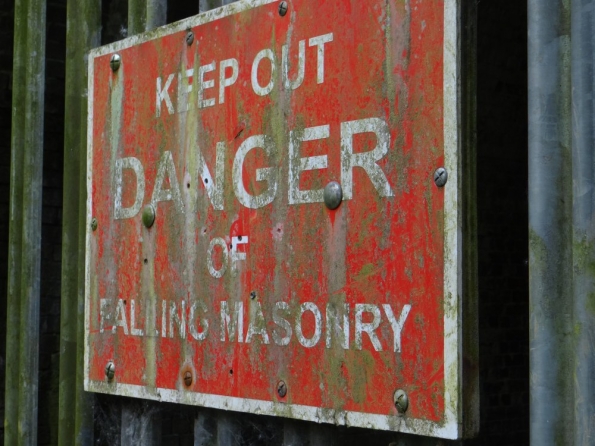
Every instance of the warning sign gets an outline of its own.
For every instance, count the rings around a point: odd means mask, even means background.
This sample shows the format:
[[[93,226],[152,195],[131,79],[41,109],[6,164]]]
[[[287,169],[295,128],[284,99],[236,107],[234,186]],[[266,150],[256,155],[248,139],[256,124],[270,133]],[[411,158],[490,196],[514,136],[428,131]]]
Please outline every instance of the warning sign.
[[[86,390],[316,421],[455,438],[460,437],[459,211],[458,204],[457,12],[456,1],[402,2],[381,0],[322,2],[314,0],[272,1],[242,1],[90,52],[89,65],[88,203],[85,384]]]

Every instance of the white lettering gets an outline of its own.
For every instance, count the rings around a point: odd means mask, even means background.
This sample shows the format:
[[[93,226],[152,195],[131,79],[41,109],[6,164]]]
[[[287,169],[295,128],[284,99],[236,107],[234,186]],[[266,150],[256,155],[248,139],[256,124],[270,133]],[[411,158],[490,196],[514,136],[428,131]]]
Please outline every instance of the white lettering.
[[[306,128],[302,131],[290,131],[288,153],[289,151],[288,186],[288,196],[289,204],[311,203],[324,201],[323,197],[324,189],[300,191],[299,187],[300,175],[302,171],[315,170],[327,168],[328,164],[327,155],[320,155],[300,158],[299,150],[302,142],[319,140],[328,138],[330,134],[329,125],[324,125],[316,127]]]
[[[117,304],[115,318],[115,324],[112,328],[112,333],[116,333],[117,327],[122,327],[125,335],[128,335],[129,332],[126,317],[126,312],[123,300],[119,299]]]
[[[319,342],[322,332],[322,316],[317,306],[311,302],[301,304],[298,316],[296,318],[296,335],[300,344],[307,348],[312,348]],[[304,336],[302,328],[302,320],[303,316],[306,311],[309,311],[313,313],[315,321],[315,325],[314,332],[311,338],[309,339]]]
[[[333,41],[333,33],[329,33],[327,34],[315,37],[309,39],[309,47],[317,46],[317,83],[321,85],[324,81],[324,72],[325,44]]]
[[[284,84],[286,90],[295,90],[303,83],[305,75],[305,40],[301,40],[299,43],[298,68],[298,73],[295,80],[291,81],[289,78],[289,45],[282,45],[282,73]]]
[[[178,112],[184,112],[190,110],[190,104],[188,101],[188,94],[192,91],[193,87],[189,80],[189,79],[193,77],[194,72],[193,68],[187,70],[183,73],[178,73],[178,99],[177,106]]]
[[[169,328],[169,337],[172,338],[174,337],[174,322],[178,327],[179,334],[182,339],[186,339],[186,303],[183,299],[181,302],[181,314],[178,313],[177,309],[176,302],[172,301],[170,303]]]
[[[174,74],[171,74],[170,73],[162,90],[162,80],[159,76],[156,81],[156,88],[157,92],[156,97],[156,117],[160,117],[161,113],[161,102],[165,101],[168,112],[170,115],[174,113],[174,108],[170,98],[168,90],[174,78]]]
[[[238,236],[236,237],[232,237],[232,241],[231,245],[230,256],[232,263],[232,270],[237,268],[236,262],[241,261],[246,261],[246,252],[238,252],[237,249],[238,245],[243,245],[248,244],[249,240],[247,236]]]
[[[220,62],[219,83],[219,103],[221,104],[225,102],[225,88],[231,86],[237,81],[239,72],[239,65],[237,59],[231,58],[232,59],[227,59]],[[230,77],[225,77],[225,72],[227,68],[232,68],[232,73]]]
[[[275,58],[274,54],[271,49],[262,49],[256,56],[253,63],[251,73],[251,79],[252,87],[255,93],[260,96],[265,96],[269,94],[274,87],[276,66]],[[259,84],[258,77],[258,70],[260,62],[265,58],[269,59],[271,63],[271,77],[268,84],[263,87]]]
[[[109,303],[107,299],[100,299],[100,333],[104,333],[104,324],[105,322],[110,320],[111,318],[111,314],[106,311],[109,307]]]
[[[314,302],[307,302],[295,307],[286,302],[275,302],[270,313],[265,314],[262,303],[254,297],[249,302],[248,328],[244,337],[244,304],[241,300],[233,303],[226,301],[220,301],[220,342],[252,343],[256,337],[260,337],[260,343],[266,345],[271,344],[271,338],[276,345],[285,346],[290,344],[294,331],[300,345],[306,348],[312,348],[318,345],[324,335],[326,349],[337,348],[350,351],[350,326],[354,323],[355,350],[369,349],[370,344],[375,351],[383,352],[383,342],[390,342],[386,323],[391,324],[393,351],[400,354],[402,350],[402,334],[405,323],[411,311],[411,304],[404,304],[397,319],[390,304],[355,304],[355,313],[343,297],[341,301],[328,302],[325,307],[326,312],[325,316]],[[208,337],[210,325],[208,309],[203,300],[196,300],[189,304],[185,300],[175,301],[162,300],[161,337],[186,339],[186,331],[194,341],[204,341]],[[122,328],[122,335],[145,336],[145,330],[137,326],[136,301],[131,299],[128,307],[123,299],[114,300],[100,299],[99,306],[99,332],[104,333],[108,322],[114,321],[114,325],[110,327],[112,334],[119,334],[118,327]],[[267,326],[271,312],[274,326],[271,335]],[[368,336],[370,342],[364,342],[364,333]],[[130,322],[126,312],[130,310]],[[309,312],[313,316],[305,316]]]
[[[282,311],[289,314],[290,309],[289,304],[285,302],[277,302],[274,307],[273,312],[273,320],[275,324],[285,330],[285,336],[281,336],[281,335],[275,328],[273,331],[273,337],[275,344],[282,346],[288,345],[292,336],[292,329],[289,321],[282,317],[279,313]]]
[[[226,148],[224,142],[218,142],[216,146],[216,161],[215,172],[216,180],[214,182],[204,157],[198,147],[196,151],[198,158],[198,170],[212,205],[215,210],[224,210],[224,183],[225,161],[225,152]]]
[[[209,89],[214,87],[214,81],[213,79],[205,81],[204,76],[206,73],[214,71],[216,67],[216,63],[213,61],[212,63],[199,67],[199,77],[198,100],[198,104],[199,108],[204,108],[209,107],[215,105],[215,98],[204,99],[204,94],[205,90]]]
[[[393,340],[394,352],[401,352],[401,333],[405,322],[408,316],[412,306],[408,304],[404,305],[399,318],[397,322],[397,320],[390,305],[386,304],[382,304],[383,308],[392,328],[393,332]]]
[[[381,315],[380,310],[376,305],[370,304],[356,304],[355,307],[356,311],[355,316],[355,345],[358,350],[362,350],[363,346],[363,333],[367,333],[373,346],[376,351],[382,351],[382,346],[375,332],[375,330],[379,327],[381,320]],[[366,323],[363,322],[363,312],[372,313],[373,318],[372,322]]]
[[[243,302],[235,302],[235,305],[233,317],[229,314],[229,307],[227,301],[222,301],[220,310],[221,320],[221,341],[226,342],[226,333],[231,342],[235,336],[237,331],[237,342],[242,343],[243,341]]]
[[[394,196],[384,172],[376,163],[388,153],[390,142],[390,135],[387,123],[383,120],[379,118],[371,118],[361,120],[345,122],[341,124],[341,160],[343,200],[353,199],[353,174],[352,169],[355,167],[360,167],[364,169],[380,196],[385,197]],[[353,153],[353,136],[361,133],[375,133],[377,140],[377,144],[373,150],[367,152]]]
[[[262,310],[261,303],[257,301],[250,304],[250,320],[245,343],[250,343],[253,336],[258,335],[262,337],[262,341],[265,345],[270,343],[269,336],[266,330],[266,324]]]
[[[177,209],[182,213],[184,212],[183,205],[181,198],[178,180],[172,155],[170,151],[165,151],[161,157],[158,166],[158,171],[155,182],[151,203],[156,206],[157,203],[163,201],[169,201],[173,200]],[[166,174],[170,185],[169,189],[163,189],[166,177]]]
[[[232,182],[235,194],[239,202],[246,207],[253,209],[257,209],[265,206],[273,201],[275,197],[277,189],[277,177],[275,168],[269,167],[256,169],[256,181],[265,181],[269,184],[267,190],[258,196],[253,196],[246,191],[243,181],[243,164],[246,156],[253,148],[262,148],[269,157],[273,152],[273,142],[271,138],[265,135],[256,135],[248,138],[241,144],[236,154],[233,165],[232,176]]]
[[[166,329],[167,323],[166,325],[167,317],[167,313],[166,308],[167,310],[167,304],[165,300],[163,300],[162,303],[162,329],[161,333],[163,338],[165,338],[167,333]]]
[[[142,206],[145,192],[145,182],[144,169],[140,161],[134,157],[128,157],[115,160],[114,171],[114,219],[122,219],[131,218],[138,214]],[[130,169],[134,171],[136,178],[136,193],[135,200],[132,206],[127,208],[122,208],[123,182],[123,169]]]
[[[203,313],[207,313],[207,309],[202,301],[194,301],[190,307],[189,317],[188,324],[188,328],[190,333],[195,340],[201,341],[205,340],[208,333],[209,325],[207,318],[203,318],[200,320],[200,324],[203,328],[199,332],[195,323],[195,314],[197,309],[200,309]]]
[[[141,328],[136,328],[136,322],[135,305],[135,301],[133,298],[130,303],[130,318],[131,320],[130,325],[130,329],[131,335],[136,336],[144,336],[144,332]]]
[[[221,278],[225,272],[227,268],[229,260],[229,254],[227,244],[224,239],[220,238],[215,238],[211,240],[207,253],[207,264],[208,270],[211,276],[215,278]],[[216,270],[213,260],[213,254],[215,246],[220,246],[222,249],[222,265],[220,269]]]
[[[338,308],[342,305],[337,305],[330,303],[326,307],[326,347],[331,349],[333,333],[341,339],[341,345],[343,349],[348,350],[350,341],[349,320],[349,304],[345,303],[342,304],[343,319],[342,326],[339,320]]]

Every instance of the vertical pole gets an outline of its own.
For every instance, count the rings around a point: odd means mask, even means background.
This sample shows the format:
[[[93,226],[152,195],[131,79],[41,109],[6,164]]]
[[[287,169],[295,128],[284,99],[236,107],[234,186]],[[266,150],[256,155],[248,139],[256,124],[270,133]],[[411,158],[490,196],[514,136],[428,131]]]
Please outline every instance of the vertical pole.
[[[199,0],[199,12],[205,12],[218,7],[222,6],[222,0]]]
[[[543,446],[573,443],[572,430],[573,379],[571,334],[573,329],[572,322],[572,183],[570,61],[570,0],[528,0],[528,96],[529,146],[529,211],[530,355],[530,427],[531,445]]]
[[[8,294],[7,305],[7,354],[5,424],[5,440],[7,444],[37,445],[37,406],[38,384],[41,230],[42,169],[43,155],[43,123],[45,80],[45,52],[46,6],[44,0],[16,0],[15,5],[15,22],[13,110],[12,135],[11,194]]]
[[[574,354],[574,445],[588,445],[595,444],[595,426],[593,418],[595,411],[595,297],[595,226],[595,193],[593,189],[595,180],[595,156],[593,152],[595,141],[595,130],[593,120],[595,116],[594,96],[595,30],[595,0],[572,0],[572,125],[573,212],[574,320],[574,335],[575,339]]]
[[[37,445],[37,409],[39,357],[40,276],[41,242],[43,142],[44,128],[45,59],[46,7],[45,0],[27,0],[27,47],[25,77],[27,88],[25,99],[25,115],[23,167],[23,190],[22,215],[23,221],[22,240],[21,291],[19,384],[19,444]]]
[[[126,401],[121,416],[121,429],[120,436],[122,445],[131,446],[157,446],[161,444],[161,426],[157,410],[153,404],[149,402]]]
[[[285,418],[283,425],[283,446],[299,446],[309,444],[309,438],[311,434],[314,437],[319,437],[317,426],[312,424]],[[311,425],[313,429],[310,429]]]
[[[132,35],[147,31],[166,24],[167,18],[167,0],[128,0],[128,35]]]
[[[27,18],[26,1],[15,1],[14,26],[14,46],[12,112],[10,191],[10,212],[8,262],[7,317],[6,354],[5,399],[4,439],[6,444],[18,444],[18,417],[19,407],[18,402],[19,374],[20,312],[21,269],[22,257],[21,246],[22,238],[23,168],[24,139],[22,137],[25,131],[25,107],[26,85],[25,78],[27,34]]]
[[[462,3],[460,7],[461,21],[460,27],[461,41],[460,55],[461,59],[461,114],[462,170],[464,177],[462,184],[463,216],[463,301],[462,305],[463,333],[463,400],[462,404],[463,420],[463,438],[472,438],[479,432],[480,421],[479,346],[478,284],[477,215],[477,99],[477,3],[472,1]]]
[[[58,441],[60,445],[87,444],[92,443],[93,423],[92,397],[86,394],[83,389],[84,365],[84,266],[86,203],[87,70],[86,54],[88,50],[100,44],[101,18],[101,0],[67,0],[66,74],[65,121],[64,172],[63,203],[61,305],[60,350],[60,378]]]

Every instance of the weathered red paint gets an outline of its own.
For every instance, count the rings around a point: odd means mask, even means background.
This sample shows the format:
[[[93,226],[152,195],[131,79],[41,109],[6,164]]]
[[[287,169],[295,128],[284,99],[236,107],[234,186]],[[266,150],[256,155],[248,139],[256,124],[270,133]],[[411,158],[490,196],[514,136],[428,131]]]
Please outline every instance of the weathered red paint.
[[[158,388],[394,416],[393,391],[404,388],[410,399],[408,417],[441,422],[444,416],[444,191],[433,184],[433,171],[444,163],[443,108],[443,1],[336,1],[292,0],[287,16],[279,16],[276,2],[194,27],[195,42],[188,47],[184,32],[177,32],[118,51],[123,63],[115,74],[110,68],[110,53],[94,59],[91,215],[98,219],[98,229],[90,234],[88,338],[88,380],[105,382],[104,367],[110,359],[116,364],[116,383]],[[301,172],[300,189],[322,189],[330,180],[341,182],[341,122],[381,117],[390,127],[390,152],[378,162],[395,196],[381,197],[362,168],[353,169],[353,197],[331,212],[321,203],[288,205],[287,191],[289,131],[329,124],[330,138],[302,144],[301,156],[328,155],[328,168]],[[156,203],[156,222],[149,230],[143,226],[140,212],[132,218],[114,219],[114,163],[117,158],[135,157],[143,164],[146,183],[143,206],[149,204],[163,151],[171,151],[185,211],[176,210],[174,200]],[[294,321],[295,307],[310,301],[320,309],[324,328],[326,303],[344,301],[350,305],[350,348],[325,347],[325,328],[319,342],[309,349],[298,342]],[[268,158],[260,148],[249,153],[242,172],[246,190],[261,193],[267,185],[255,182],[256,168],[280,167],[278,191],[273,202],[257,210],[245,208],[237,199],[232,186],[232,164],[238,148],[248,137],[261,134],[272,136],[276,152]],[[177,73],[215,60],[218,68],[204,79],[215,79],[215,86],[204,95],[217,101],[213,107],[177,112]],[[265,346],[262,335],[255,335],[250,343],[220,341],[221,302],[244,302],[244,339],[257,301],[262,307],[270,343]],[[172,301],[179,315],[183,300],[187,309],[198,298],[204,303],[210,328],[205,340],[195,340],[187,330],[183,340],[176,324],[174,338],[162,337],[162,301],[167,302],[168,321]],[[192,141],[196,138],[214,179],[217,141],[226,143],[224,210],[214,210],[192,159],[197,149]],[[232,275],[231,263],[222,278],[211,277],[206,266],[209,241],[218,236],[229,244],[238,236],[247,236],[250,242],[237,248],[246,255]],[[383,351],[376,351],[365,333],[361,350],[354,348],[355,304],[374,304],[381,310],[382,322],[377,332]],[[270,47],[278,59],[275,87],[269,95],[257,97],[251,86],[251,66],[257,52]],[[299,89],[289,91],[281,87],[281,45],[290,42],[290,80],[296,77],[298,41],[306,39],[305,78]],[[293,335],[288,346],[276,345],[271,334],[279,329],[271,315],[276,301],[290,303]],[[239,76],[234,85],[225,89],[225,103],[218,104],[219,61],[233,57],[239,61]],[[381,305],[390,303],[397,319],[404,305],[412,306],[403,328],[400,352],[393,352],[393,332]],[[309,38],[333,32],[333,41],[325,45],[324,83],[317,84],[316,47],[307,46]],[[176,112],[170,115],[163,101],[160,116],[156,117],[156,78],[163,81],[176,72],[169,91]],[[133,170],[123,169],[122,207],[132,207],[136,191]],[[128,336],[120,325],[112,332],[117,298],[125,301]],[[354,137],[355,152],[372,151],[377,139],[369,133]],[[131,301],[136,301],[136,326],[144,330],[144,336],[131,335]],[[304,314],[303,336],[312,337],[315,321],[312,313]],[[100,334],[100,298],[109,302],[103,312],[111,315]],[[155,303],[156,328],[146,327],[149,302]],[[287,396],[281,399],[276,392],[279,379],[287,383]],[[259,76],[264,86],[270,73],[264,60]],[[216,247],[214,268],[222,267],[222,249]],[[190,370],[194,378],[188,390],[184,385],[184,372]]]

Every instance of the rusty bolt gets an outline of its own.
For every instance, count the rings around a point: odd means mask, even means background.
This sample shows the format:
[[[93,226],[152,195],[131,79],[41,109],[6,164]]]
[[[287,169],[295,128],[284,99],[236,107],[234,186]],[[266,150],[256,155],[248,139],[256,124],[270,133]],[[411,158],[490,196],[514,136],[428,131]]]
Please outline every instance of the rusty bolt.
[[[287,1],[281,1],[279,4],[279,9],[278,9],[280,17],[281,16],[285,16],[287,12],[288,8],[288,4]]]
[[[437,169],[436,170],[434,174],[434,179],[436,186],[440,187],[444,187],[448,179],[448,174],[445,168],[441,167]]]
[[[194,40],[194,34],[192,31],[188,31],[186,35],[186,42],[188,46],[192,45],[192,44]]]
[[[111,361],[109,362],[108,362],[105,368],[105,374],[108,380],[109,381],[113,380],[113,379],[115,375],[115,364]]]
[[[328,209],[333,210],[337,208],[341,204],[342,198],[342,189],[340,184],[334,181],[332,181],[325,186],[323,194],[324,202]]]
[[[287,387],[285,382],[281,380],[281,381],[278,382],[277,387],[277,392],[279,396],[279,397],[283,398],[286,396],[287,392]]]
[[[404,390],[398,389],[394,394],[394,403],[397,409],[397,410],[400,414],[404,414],[407,411],[409,402],[408,400],[408,396]]]
[[[121,63],[121,58],[119,54],[113,54],[110,60],[110,66],[113,72],[117,72],[120,67]]]
[[[97,218],[93,217],[91,221],[91,227],[92,231],[96,231],[98,227],[98,222]]]
[[[192,375],[190,371],[186,371],[184,375],[184,382],[187,387],[190,387],[192,383],[193,380]]]
[[[142,221],[144,225],[146,228],[150,228],[154,224],[155,218],[155,209],[153,205],[149,204],[149,205],[145,206],[142,213]]]

